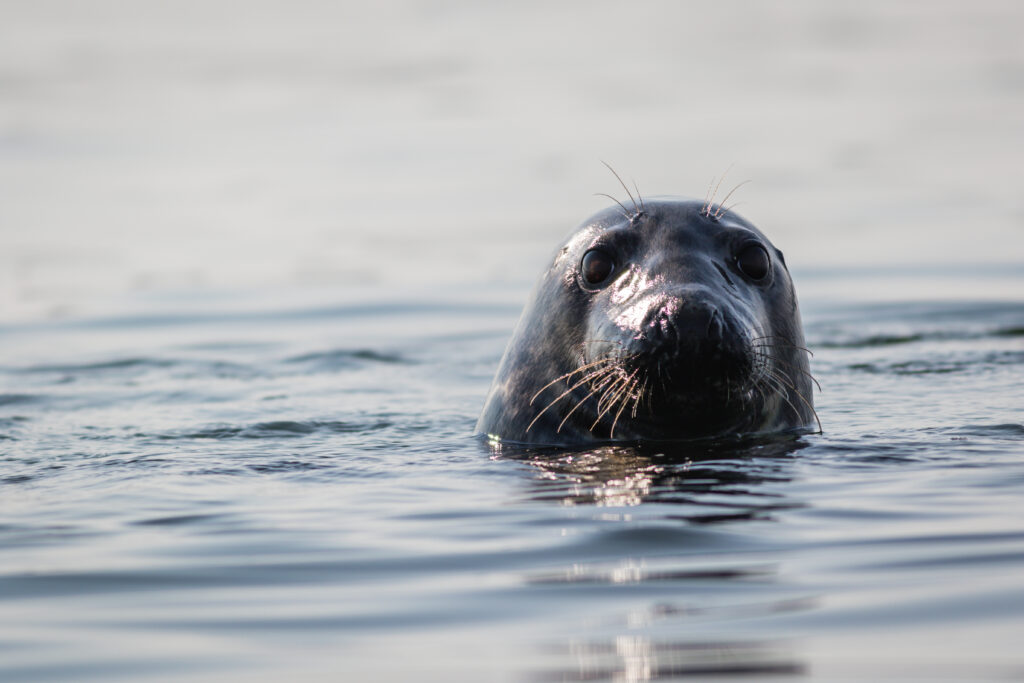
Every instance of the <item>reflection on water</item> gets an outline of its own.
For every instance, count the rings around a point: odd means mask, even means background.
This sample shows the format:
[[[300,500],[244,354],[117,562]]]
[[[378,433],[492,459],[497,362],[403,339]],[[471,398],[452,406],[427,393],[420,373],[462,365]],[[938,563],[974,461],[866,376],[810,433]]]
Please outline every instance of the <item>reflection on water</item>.
[[[727,675],[746,676],[802,673],[805,667],[790,644],[765,638],[726,642],[711,640],[700,634],[692,635],[694,625],[755,621],[782,614],[806,612],[817,607],[817,600],[808,596],[719,604],[700,603],[702,593],[743,593],[743,582],[761,586],[776,583],[776,566],[733,562],[696,568],[674,569],[680,558],[662,558],[656,561],[629,560],[612,567],[575,565],[561,575],[535,576],[530,581],[536,584],[560,584],[570,589],[580,585],[590,591],[597,589],[612,592],[630,587],[657,595],[677,595],[676,599],[665,599],[625,611],[620,618],[589,624],[590,629],[603,629],[612,634],[603,639],[572,639],[549,648],[565,665],[561,670],[540,672],[539,680],[586,681],[593,680],[648,681],[685,676]],[[687,632],[688,637],[672,636],[679,631]]]
[[[732,520],[765,519],[771,511],[794,507],[778,493],[758,488],[765,483],[784,483],[790,480],[787,469],[793,455],[809,444],[792,436],[773,436],[727,443],[708,442],[652,444],[609,445],[571,451],[520,447],[494,443],[489,445],[496,457],[513,459],[528,463],[537,472],[530,485],[529,498],[540,501],[557,501],[565,505],[636,506],[646,502],[701,508],[693,513],[673,516],[695,523],[708,523]]]
[[[764,642],[672,642],[656,641],[646,637],[623,635],[607,641],[595,642],[572,642],[565,647],[563,653],[577,665],[564,670],[545,672],[536,677],[540,681],[620,681],[627,683],[668,679],[680,677],[797,675],[804,672],[806,666],[791,658],[786,647],[778,643]]]
[[[603,634],[598,638],[572,638],[547,647],[562,665],[536,673],[538,681],[643,681],[710,676],[751,677],[804,674],[806,666],[790,644],[769,639],[725,640],[709,639],[699,626],[759,620],[782,614],[814,610],[819,602],[808,594],[778,585],[778,564],[734,554],[721,555],[700,553],[701,543],[684,530],[734,522],[771,521],[773,512],[802,506],[779,489],[791,480],[794,455],[809,444],[793,435],[728,442],[610,445],[570,451],[489,444],[495,458],[526,462],[533,476],[525,480],[527,501],[600,508],[597,519],[613,526],[603,534],[603,543],[621,545],[622,555],[615,561],[575,562],[553,570],[528,572],[526,585],[559,589],[560,600],[571,601],[575,592],[583,599],[604,599],[614,603],[632,594],[619,611],[588,622],[586,630]],[[629,509],[644,505],[657,511],[658,524],[634,520]],[[683,532],[673,540],[674,528]]]
[[[838,309],[807,322],[822,394],[824,434],[731,442],[612,446],[566,451],[482,445],[470,432],[508,331],[481,335],[480,308],[386,308],[368,317],[363,310],[235,319],[103,327],[27,326],[2,336],[5,362],[0,368],[1,508],[0,635],[0,676],[5,680],[61,679],[89,667],[106,677],[127,662],[125,652],[155,652],[131,680],[161,679],[168,661],[189,662],[203,681],[221,671],[240,680],[255,671],[270,678],[418,680],[424,671],[447,667],[450,680],[657,680],[811,675],[824,680],[866,648],[886,658],[913,673],[944,665],[956,652],[930,648],[931,634],[964,639],[974,667],[1004,679],[1017,647],[1021,585],[1020,335],[1022,306],[935,308],[919,323],[913,306]],[[905,374],[903,364],[936,369],[963,364],[964,371]],[[79,335],[75,349],[63,348],[65,332]],[[883,664],[860,679],[885,679]]]
[[[1020,680],[1024,593],[1024,322],[1020,174],[1024,90],[1023,3],[820,3],[621,3],[321,2],[152,2],[54,0],[4,4],[0,50],[0,681],[195,681],[646,680],[813,676],[818,680]],[[591,192],[618,192],[598,157],[614,162],[647,194],[700,194],[734,159],[744,212],[783,246],[799,291],[825,434],[767,443],[486,453],[470,432],[527,291],[560,236],[609,201]]]

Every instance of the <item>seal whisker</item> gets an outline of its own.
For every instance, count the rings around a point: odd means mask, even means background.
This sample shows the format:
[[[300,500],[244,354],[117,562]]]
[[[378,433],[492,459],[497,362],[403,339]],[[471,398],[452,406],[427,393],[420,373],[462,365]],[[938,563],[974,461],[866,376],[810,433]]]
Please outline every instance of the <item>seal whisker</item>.
[[[819,393],[822,391],[821,386],[816,377],[805,370],[795,366],[791,363],[771,355],[760,354],[760,357],[774,362],[791,370],[794,370],[806,377],[817,387]]]
[[[611,427],[610,434],[610,438],[614,438],[615,427],[622,413],[632,396],[632,392],[635,388],[635,380],[632,380],[626,387],[621,399],[621,404],[616,414]],[[631,376],[631,378],[635,376],[637,371],[635,369]]]
[[[635,379],[639,369],[634,369],[626,378],[626,382],[615,395],[612,399],[612,405],[620,402],[628,400],[634,387]]]
[[[540,417],[549,409],[580,386],[590,380],[595,376],[599,376],[603,373],[613,373],[614,367],[601,368],[581,379],[571,386],[558,396],[547,404],[534,418],[528,426],[526,430],[528,432]]]
[[[797,366],[790,362],[768,353],[763,352],[756,348],[755,347],[754,353],[760,357],[786,366],[793,370],[801,373],[810,379],[817,388],[819,392],[823,391],[820,384],[813,374]]]
[[[714,217],[717,219],[722,217],[726,211],[723,207],[732,195],[742,186],[753,181],[750,180],[745,180],[733,187],[719,203],[719,210],[715,212]]]
[[[631,417],[635,419],[637,415],[640,404],[644,397],[649,379],[645,374],[644,378],[637,392],[636,392],[631,413]]]
[[[561,421],[556,429],[556,433],[560,433],[562,428],[571,415],[591,397],[603,388],[604,384],[611,380],[614,373],[610,372],[598,383],[598,385],[590,392],[569,411]]]
[[[818,434],[823,433],[823,431],[821,423],[817,413],[813,406],[794,385],[790,385],[794,393],[812,412],[818,427]],[[773,377],[779,379],[773,372]]]
[[[629,382],[629,376],[621,373],[615,381],[606,386],[597,402],[598,417],[594,424],[595,426],[614,404],[615,400],[620,392]],[[591,430],[595,429],[592,424]]]
[[[759,344],[763,348],[775,348],[792,349],[802,351],[813,357],[814,353],[807,348],[791,344]]]
[[[722,183],[729,172],[735,164],[730,164],[730,165],[718,180],[717,184],[714,186],[714,190],[712,191],[709,199],[707,200],[705,209],[701,212],[708,218],[712,218],[711,209],[714,203],[714,199],[718,192]]]
[[[597,196],[602,196],[610,199],[616,203],[621,209],[625,218],[630,221],[632,220],[632,215],[628,211],[624,205],[612,195],[605,193],[599,192],[594,194]]]
[[[624,380],[623,376],[619,374],[617,379],[611,384],[607,386],[598,400],[597,410],[603,413],[602,406],[609,402],[610,395],[615,391],[617,391],[619,386]]]
[[[769,339],[780,340],[784,343],[781,346],[800,350],[806,352],[812,357],[814,356],[813,352],[808,348],[794,344],[790,338],[782,335],[767,335],[763,336],[750,338],[752,342],[758,342]],[[762,346],[769,347],[769,344],[761,344]]]
[[[792,343],[792,339],[790,337],[783,335],[761,335],[763,336],[752,337],[753,340],[774,339],[779,339],[787,342]]]
[[[712,188],[715,182],[715,176],[712,177],[705,195],[704,201],[701,206],[700,215],[707,215],[708,208],[710,204],[710,200]]]
[[[600,411],[597,417],[589,429],[592,431],[614,404],[617,397],[624,385],[628,384],[629,377],[622,377],[612,383],[604,393],[602,400],[607,397],[610,392],[616,392],[615,399],[610,401],[603,410]],[[600,400],[597,406],[600,408],[601,402]]]
[[[783,383],[783,385],[796,391],[796,387],[790,376],[780,368],[772,368],[769,372],[773,377]]]
[[[780,396],[789,406],[798,419],[800,416],[800,412],[792,402],[788,399],[788,392],[785,391],[785,387],[781,385],[779,378],[773,373],[769,373],[766,378],[774,388],[776,395]]]
[[[767,403],[767,397],[764,392],[764,388],[763,384],[765,375],[763,374],[755,379],[751,386],[753,390],[757,391],[758,394],[762,403]]]
[[[635,214],[639,215],[640,211],[635,199],[627,186],[617,172],[606,162],[602,160],[602,162],[612,173],[626,192],[633,204]]]
[[[722,207],[720,216],[724,216],[738,206],[742,206],[743,202],[736,202],[726,207]]]
[[[764,348],[788,348],[802,351],[813,357],[814,355],[812,351],[808,348],[790,343],[777,344],[759,343],[757,345]]]
[[[574,384],[567,390],[551,401],[537,414],[528,426],[526,431],[528,432],[542,415],[548,410],[568,395],[587,382],[597,381],[601,387],[609,379],[615,376],[614,367],[607,367],[598,370],[581,379]],[[596,390],[587,395],[576,407],[597,391]],[[570,414],[576,409],[574,407]]]
[[[637,194],[637,199],[639,200],[641,213],[646,213],[646,210],[642,195],[639,190],[638,186],[635,180],[633,180],[634,188]]]
[[[598,396],[596,410],[599,414],[597,419],[589,429],[591,432],[604,413],[602,407],[610,391],[614,390],[617,385],[622,381],[622,377],[617,377],[609,383],[603,383],[601,389],[602,389],[601,396]]]
[[[614,362],[615,358],[605,357],[586,364],[572,371],[566,373],[556,378],[539,389],[532,397],[529,402],[531,406],[537,398],[548,388],[562,380],[584,371],[599,364],[604,363]]]
[[[628,397],[629,385],[628,383],[624,388],[624,392],[620,392],[620,396],[616,399],[615,403],[619,403],[619,409],[617,410],[613,419],[609,434],[609,438],[614,438],[615,429],[619,418],[626,404],[624,399]],[[614,407],[614,402],[613,404],[609,407]]]

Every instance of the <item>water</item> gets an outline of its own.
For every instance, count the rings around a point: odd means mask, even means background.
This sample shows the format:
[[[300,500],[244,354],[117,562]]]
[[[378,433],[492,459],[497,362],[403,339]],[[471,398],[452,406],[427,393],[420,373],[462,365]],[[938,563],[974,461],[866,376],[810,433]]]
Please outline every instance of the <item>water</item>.
[[[420,680],[633,681],[683,679],[1022,680],[1024,672],[1024,249],[1019,163],[1024,145],[1024,5],[1018,2],[790,1],[771,3],[586,2],[490,4],[427,0],[367,3],[189,0],[174,2],[43,0],[4,4],[0,26],[0,678],[4,681]],[[494,451],[470,435],[495,368],[538,269],[561,238],[620,191],[603,158],[648,194],[702,196],[710,179],[731,167],[721,191],[743,181],[739,210],[785,251],[801,300],[824,433],[788,440],[655,450]]]
[[[686,676],[883,677],[1014,679],[1024,674],[1018,643],[1024,624],[1024,435],[1024,301],[840,301],[805,296],[805,316],[825,434],[734,446],[569,452],[492,451],[470,432],[518,310],[517,287],[466,294],[447,289],[431,297],[365,292],[324,305],[313,294],[272,308],[234,299],[174,300],[121,316],[8,326],[3,333],[0,406],[3,489],[0,535],[0,667],[6,680],[177,680],[310,678],[512,680],[651,680]],[[797,281],[806,292],[885,279],[869,272],[850,278],[809,273]]]

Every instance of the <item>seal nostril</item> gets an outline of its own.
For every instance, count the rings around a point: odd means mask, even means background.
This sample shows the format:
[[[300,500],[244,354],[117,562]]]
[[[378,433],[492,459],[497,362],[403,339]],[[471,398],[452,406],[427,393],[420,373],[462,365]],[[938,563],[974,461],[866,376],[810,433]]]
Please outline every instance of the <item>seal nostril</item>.
[[[643,324],[644,336],[648,341],[688,353],[694,352],[696,348],[707,342],[717,344],[727,338],[728,330],[725,314],[713,303],[705,301],[692,301],[685,304],[679,302],[673,306],[663,306],[649,313]]]

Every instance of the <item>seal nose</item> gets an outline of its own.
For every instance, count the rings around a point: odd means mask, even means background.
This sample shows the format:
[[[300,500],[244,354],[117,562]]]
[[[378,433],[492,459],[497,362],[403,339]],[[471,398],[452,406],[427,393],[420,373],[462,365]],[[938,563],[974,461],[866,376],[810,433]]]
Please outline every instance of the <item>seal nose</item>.
[[[725,335],[725,326],[722,312],[716,304],[704,297],[690,297],[672,296],[663,300],[649,311],[645,321],[645,331],[651,340],[681,346],[697,345],[706,342],[721,342]]]
[[[699,296],[685,299],[673,298],[670,304],[651,311],[644,335],[648,362],[661,368],[669,379],[671,394],[692,394],[705,389],[714,393],[748,375],[751,360],[743,334],[734,313],[723,303],[719,303],[708,297]]]

